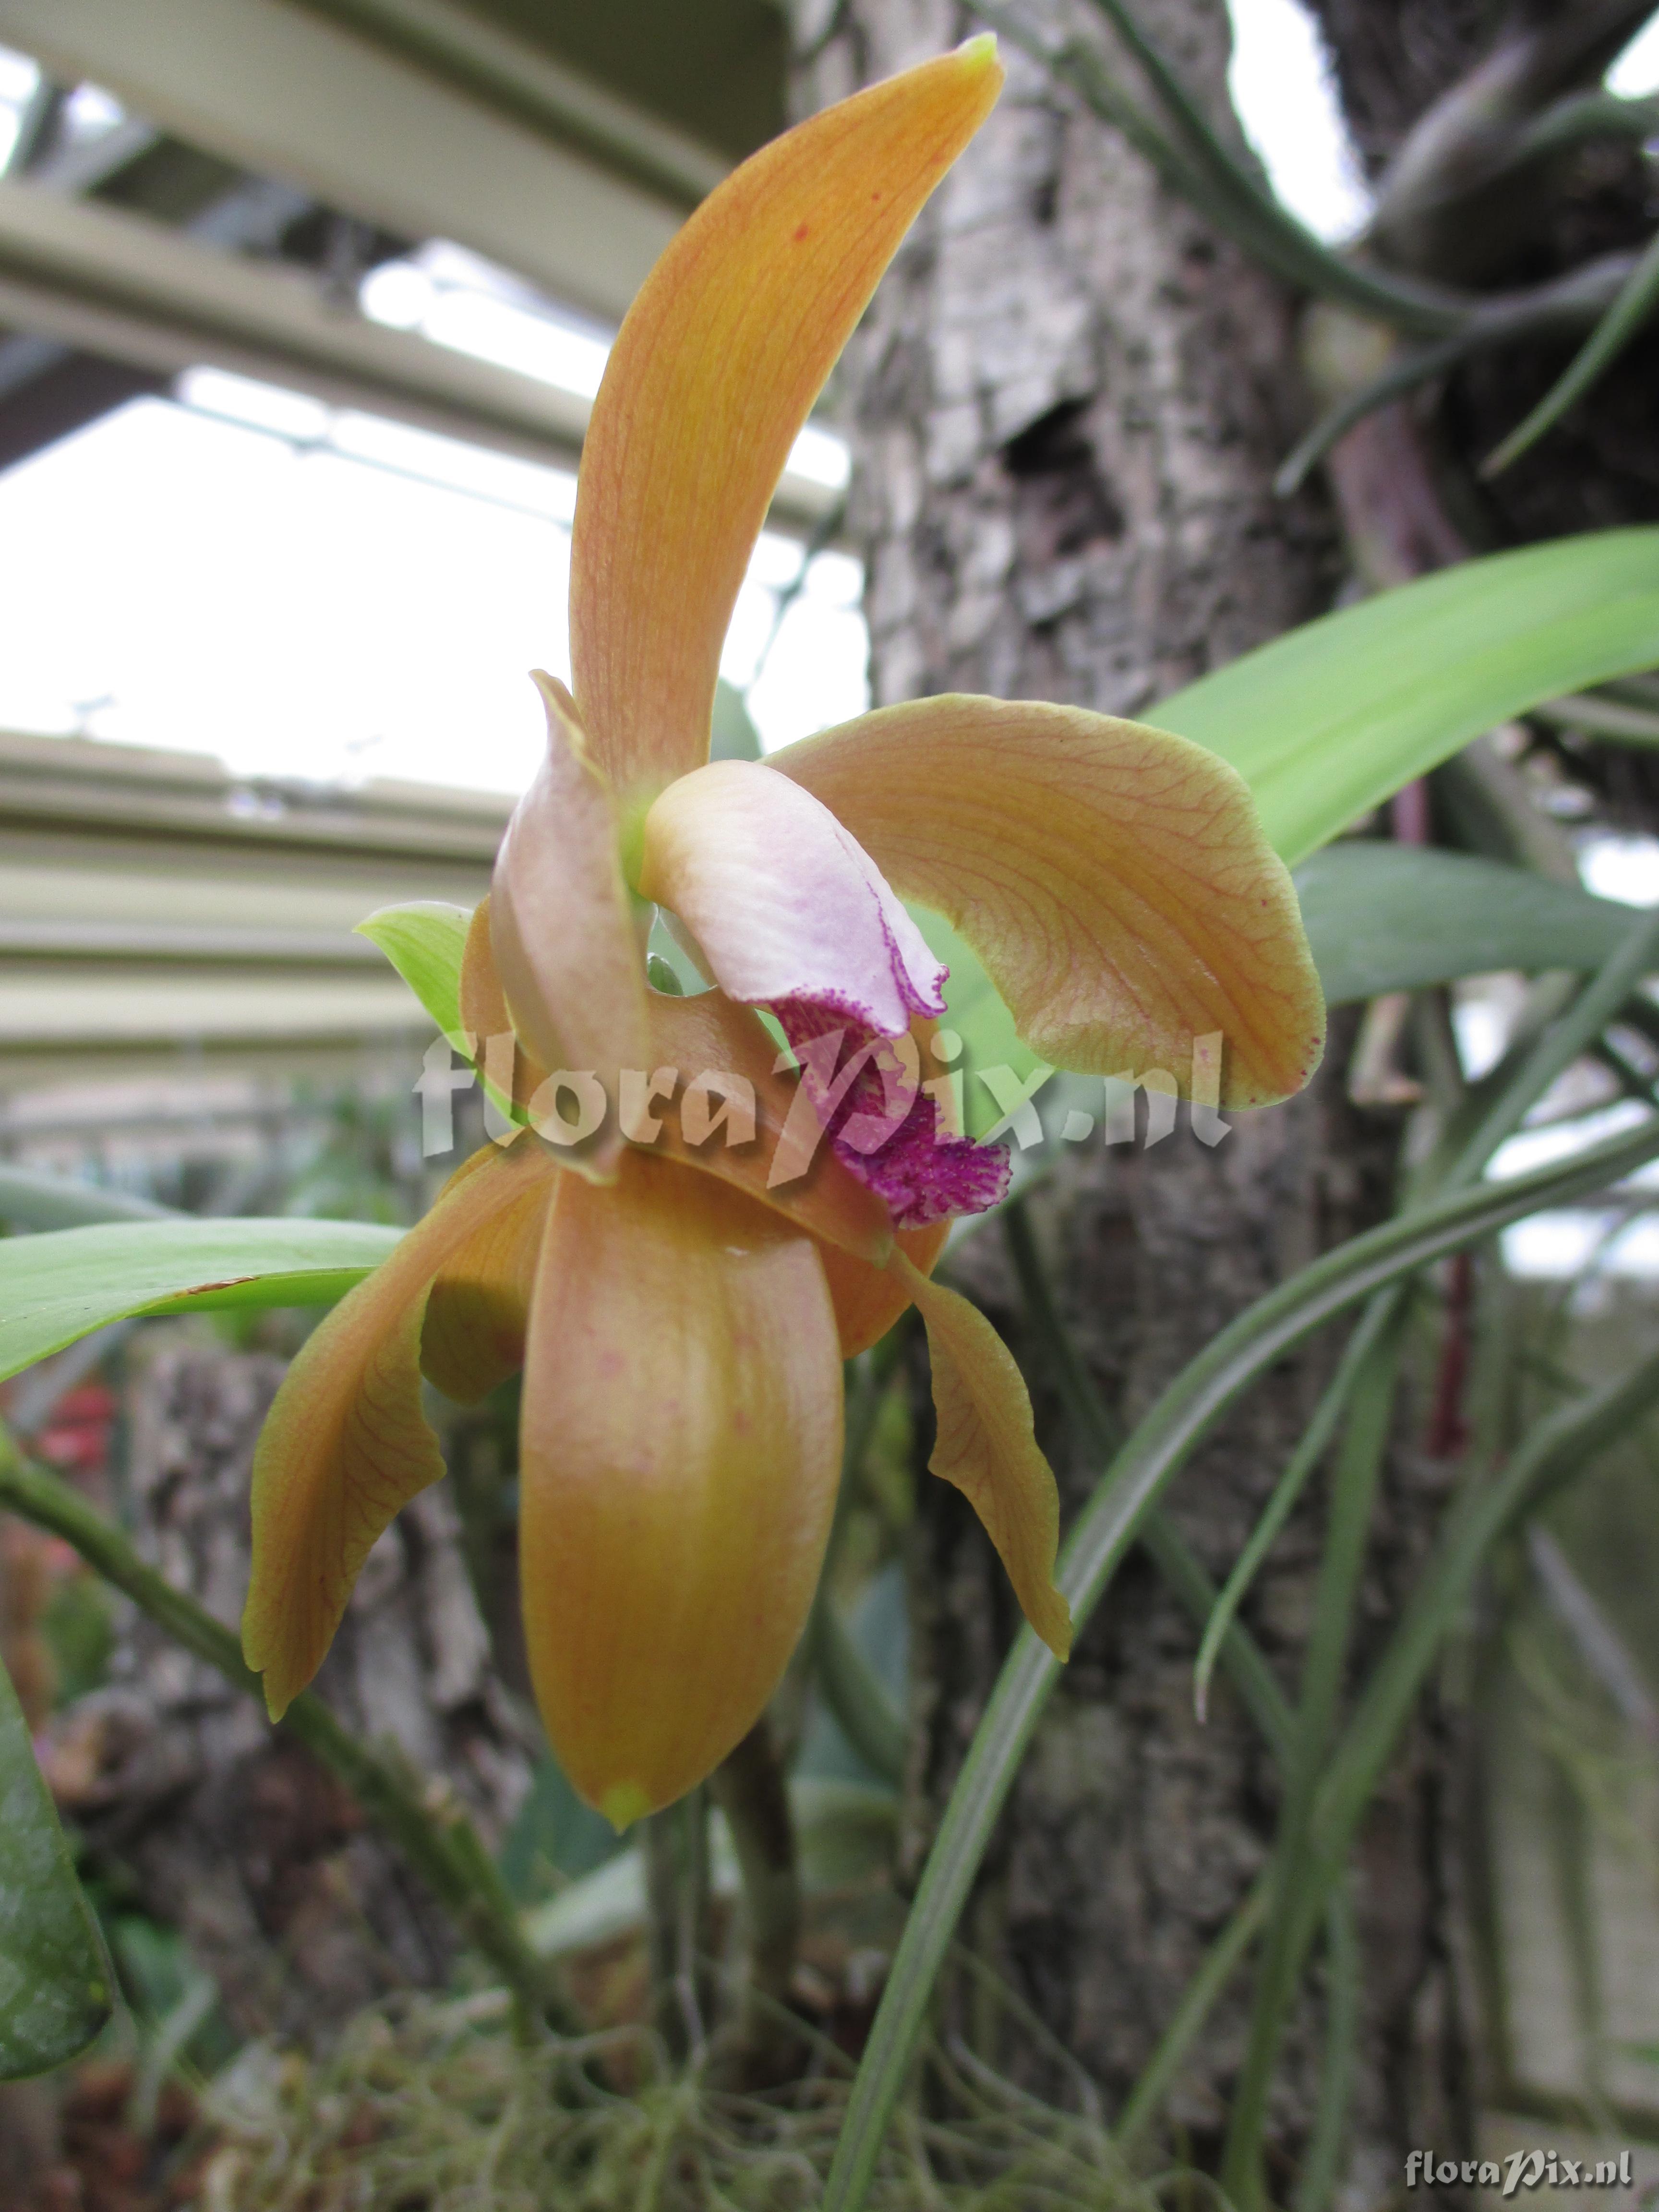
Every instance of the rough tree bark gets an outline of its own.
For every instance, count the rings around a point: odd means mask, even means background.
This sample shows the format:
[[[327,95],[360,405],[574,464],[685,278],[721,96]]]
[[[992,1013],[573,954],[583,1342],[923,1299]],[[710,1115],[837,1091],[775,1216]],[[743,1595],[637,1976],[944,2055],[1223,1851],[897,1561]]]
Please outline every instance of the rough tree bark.
[[[1125,143],[1070,106],[1021,56],[1011,52],[1004,99],[908,241],[842,366],[839,401],[858,459],[850,529],[867,559],[872,686],[878,703],[949,689],[1063,700],[1125,714],[1331,604],[1340,568],[1331,518],[1316,497],[1280,504],[1269,482],[1299,422],[1293,303],[1164,191]],[[969,1915],[972,1941],[1104,2087],[1109,2108],[1132,2085],[1200,1960],[1265,1860],[1278,1792],[1271,1762],[1237,1703],[1223,1694],[1201,1728],[1192,1712],[1193,1626],[1138,1557],[1081,1641],[1030,1755]],[[1155,1152],[1078,1152],[1044,1212],[1064,1303],[1108,1397],[1131,1419],[1219,1325],[1309,1255],[1375,1218],[1393,1133],[1358,1122],[1344,1096],[1340,1036],[1316,1085],[1290,1106],[1249,1116],[1212,1152],[1185,1127]],[[1449,1964],[1443,1743],[1432,1719],[1419,1728],[1366,1834],[1359,1904],[1367,1973],[1351,2172],[1365,2203],[1393,2186],[1406,2142],[1462,2140],[1459,2009]],[[924,1481],[920,1504],[909,1864],[917,1865],[1010,1637],[1012,1603],[957,1494]],[[1174,1516],[1213,1575],[1225,1574],[1299,1431],[1331,1354],[1327,1345],[1286,1365],[1188,1468],[1174,1501]],[[953,0],[797,0],[800,105],[816,106],[980,27]],[[1212,2159],[1242,2046],[1247,1979],[1213,2015],[1168,2109],[1193,2156]],[[1391,1611],[1429,1519],[1435,1473],[1402,1448],[1388,1471],[1360,1646]],[[1247,1615],[1292,1692],[1318,1539],[1316,1502],[1281,1539]],[[1150,0],[1139,11],[1229,130],[1223,0]],[[1273,2121],[1275,2197],[1310,2124],[1320,2021],[1316,1989],[1289,2038]],[[1018,1309],[993,1236],[967,1247],[970,1285],[1018,1344]],[[1069,1517],[1097,1471],[1082,1463],[1038,1392]],[[996,2055],[1021,2078],[1054,2094],[1064,2081],[1017,2030]]]
[[[442,1983],[454,1958],[454,1936],[441,1907],[337,1784],[297,1742],[269,1727],[258,1706],[121,1601],[108,1685],[75,1703],[52,1726],[45,1762],[58,1802],[78,1823],[98,1866],[155,1918],[181,1929],[197,1960],[216,1978],[226,2016],[242,2037],[276,2032],[306,2043],[386,1990]],[[359,1738],[395,1747],[422,1775],[447,1780],[493,1842],[529,1790],[532,1750],[495,1674],[447,1487],[422,1493],[373,1548],[316,1689]],[[284,1370],[276,1357],[224,1351],[159,1332],[138,1361],[129,1388],[128,1506],[141,1553],[228,1626],[238,1624],[249,1574],[249,1476],[254,1442]]]

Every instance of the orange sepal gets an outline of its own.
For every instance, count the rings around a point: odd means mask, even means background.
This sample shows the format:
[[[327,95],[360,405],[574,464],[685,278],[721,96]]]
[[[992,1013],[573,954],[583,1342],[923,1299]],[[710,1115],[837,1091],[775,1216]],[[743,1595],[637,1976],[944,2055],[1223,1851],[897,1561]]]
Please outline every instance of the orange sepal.
[[[585,439],[571,550],[571,647],[574,689],[597,754],[619,792],[651,793],[705,760],[720,648],[750,552],[794,439],[906,229],[994,104],[1003,75],[991,39],[980,38],[828,108],[756,153],[703,201],[671,243],[636,296],[613,347]]]
[[[988,1320],[963,1297],[927,1278],[899,1251],[890,1264],[924,1317],[928,1341],[938,1433],[929,1470],[961,1489],[973,1505],[1003,1563],[1025,1617],[1042,1640],[1063,1661],[1069,1654],[1073,1637],[1069,1608],[1053,1581],[1059,1526],[1058,1495],[1052,1471],[1035,1440],[1031,1406],[1017,1364]]]
[[[252,1473],[252,1560],[241,1637],[247,1665],[264,1674],[267,1708],[277,1718],[321,1664],[368,1552],[402,1505],[444,1473],[441,1454],[420,1406],[422,1333],[432,1284],[501,1213],[525,1203],[531,1187],[547,1195],[553,1172],[533,1139],[464,1163],[421,1222],[314,1329],[289,1367],[258,1441]]]
[[[1020,1036],[1053,1066],[1107,1074],[1162,1066],[1188,1092],[1196,1039],[1224,1037],[1220,1104],[1241,1108],[1269,1103],[1299,1091],[1319,1061],[1324,1037],[1324,1004],[1289,874],[1270,846],[1248,788],[1234,770],[1206,749],[1163,732],[1070,707],[945,695],[883,709],[769,756],[768,766],[799,781],[836,813],[899,895],[937,909],[971,943],[1012,1011]]]
[[[567,1179],[545,1237],[532,1309],[520,1433],[521,1578],[527,1645],[537,1696],[550,1741],[574,1787],[620,1828],[694,1787],[750,1729],[775,1687],[811,1607],[834,1507],[842,1447],[842,1376],[831,1304],[812,1241],[723,1182],[630,1150],[606,1188]]]

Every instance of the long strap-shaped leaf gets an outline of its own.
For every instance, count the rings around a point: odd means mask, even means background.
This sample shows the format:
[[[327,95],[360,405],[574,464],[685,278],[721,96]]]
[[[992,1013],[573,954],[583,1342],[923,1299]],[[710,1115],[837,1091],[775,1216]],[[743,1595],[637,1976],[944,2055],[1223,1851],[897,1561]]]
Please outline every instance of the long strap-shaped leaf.
[[[1258,1301],[1212,1341],[1164,1392],[1105,1474],[1061,1554],[1058,1578],[1079,1631],[1099,1601],[1157,1496],[1230,1406],[1295,1343],[1382,1286],[1536,1210],[1603,1188],[1659,1154],[1659,1121],[1559,1164],[1504,1183],[1468,1190],[1389,1223],[1326,1255]],[[857,2212],[865,2203],[887,2121],[901,2089],[934,1983],[998,1815],[1060,1667],[1030,1631],[1022,1631],[1006,1660],[945,1814],[859,2069],[825,2195],[823,2212]]]
[[[1146,720],[1206,744],[1228,760],[1250,785],[1275,848],[1292,866],[1389,794],[1498,724],[1559,695],[1659,664],[1659,527],[1591,533],[1463,563],[1308,623],[1149,708]]]
[[[401,1232],[382,1226],[340,1221],[272,1218],[226,1219],[181,1218],[106,1222],[0,1242],[0,1380],[112,1321],[139,1314],[328,1304],[342,1296],[389,1254]]]

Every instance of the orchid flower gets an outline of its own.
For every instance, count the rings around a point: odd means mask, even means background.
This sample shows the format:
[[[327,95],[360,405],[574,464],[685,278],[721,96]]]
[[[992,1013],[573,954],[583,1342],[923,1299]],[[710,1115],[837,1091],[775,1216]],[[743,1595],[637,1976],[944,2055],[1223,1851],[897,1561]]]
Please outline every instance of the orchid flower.
[[[650,275],[618,334],[586,434],[572,536],[570,690],[543,678],[549,748],[511,823],[468,939],[460,993],[468,1031],[515,1041],[515,1098],[582,1079],[605,1084],[605,1126],[582,1147],[526,1132],[466,1161],[400,1246],[313,1332],[278,1394],[255,1458],[253,1565],[243,1646],[277,1715],[321,1663],[368,1553],[401,1505],[443,1472],[420,1382],[472,1402],[522,1364],[520,1575],[531,1673],[551,1744],[575,1787],[620,1827],[694,1786],[750,1729],[777,1685],[811,1607],[840,1476],[842,1359],[873,1342],[913,1303],[927,1325],[939,1425],[931,1466],[973,1501],[1036,1632],[1064,1657],[1071,1622],[1054,1579],[1058,1502],[1018,1369],[988,1321],[930,1277],[951,1220],[1002,1195],[1007,1158],[953,1129],[943,1086],[921,1080],[947,979],[902,901],[939,912],[975,951],[1030,1046],[1050,1063],[1087,1071],[1190,1064],[1195,1039],[1225,1036],[1223,1104],[1268,1103],[1301,1086],[1322,1050],[1323,1009],[1291,885],[1235,773],[1186,740],[1073,708],[947,696],[884,708],[754,763],[708,758],[720,646],[749,557],[793,440],[910,222],[992,107],[1002,80],[993,40],[979,39],[835,106],[759,151],[700,205]],[[703,1070],[753,1105],[752,1139],[712,1144],[675,1082]],[[684,997],[651,988],[644,939],[654,908],[667,916],[714,988]],[[822,1143],[805,1170],[779,1173],[805,1099]]]

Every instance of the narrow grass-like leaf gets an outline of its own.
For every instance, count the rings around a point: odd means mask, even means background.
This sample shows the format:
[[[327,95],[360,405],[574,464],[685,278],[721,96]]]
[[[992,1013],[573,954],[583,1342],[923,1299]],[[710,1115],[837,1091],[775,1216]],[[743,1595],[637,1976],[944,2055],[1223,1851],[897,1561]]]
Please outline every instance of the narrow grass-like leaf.
[[[1452,291],[1388,270],[1359,264],[1337,255],[1283,206],[1255,171],[1237,158],[1212,128],[1201,106],[1125,0],[1095,0],[1096,8],[1114,26],[1146,73],[1184,151],[1207,188],[1207,197],[1226,216],[1222,226],[1270,268],[1319,297],[1338,300],[1401,329],[1425,334],[1443,333],[1466,317],[1473,302]]]
[[[1258,1935],[1267,1913],[1270,1885],[1266,1874],[1259,1877],[1206,1953],[1198,1970],[1186,1985],[1176,2011],[1122,2107],[1115,2132],[1115,2142],[1127,2153],[1155,2115],[1184,2057]]]
[[[208,1219],[179,1217],[154,1221],[107,1223],[0,1241],[0,1380],[110,1322],[133,1316],[327,1304],[337,1299],[389,1254],[401,1232],[382,1226],[317,1219]]]
[[[1544,702],[1529,711],[1529,718],[1549,727],[1580,733],[1605,741],[1646,749],[1659,748],[1659,714],[1651,705],[1637,704],[1599,692],[1578,695]]]
[[[1335,1717],[1372,1498],[1388,1430],[1403,1291],[1398,1289],[1374,1299],[1355,1336],[1371,1339],[1363,1363],[1345,1359],[1322,1405],[1322,1413],[1351,1390],[1354,1408],[1338,1468],[1297,1717],[1290,1784],[1280,1817],[1273,1869],[1274,1903],[1224,2154],[1223,2182],[1232,2202],[1250,2209],[1265,2202],[1262,2150],[1271,2085],[1312,1925],[1302,1905],[1314,1885],[1316,1792]],[[1454,1191],[1472,1184],[1545,1092],[1626,1003],[1659,955],[1659,915],[1626,916],[1614,949],[1577,999],[1498,1081],[1496,1090],[1443,1166],[1429,1162],[1420,1174]]]
[[[1328,1909],[1326,1952],[1326,2033],[1314,2122],[1292,2203],[1292,2212],[1324,2212],[1341,2176],[1348,2112],[1358,2055],[1361,1998],[1361,1959],[1352,1900],[1346,1888],[1338,1887]]]
[[[1262,1562],[1346,1413],[1360,1373],[1388,1326],[1392,1303],[1379,1300],[1369,1308],[1356,1328],[1336,1371],[1221,1591],[1206,1627],[1194,1668],[1194,1705],[1200,1721],[1206,1717],[1208,1688],[1217,1658],[1236,1614]]]
[[[1530,1109],[1626,1006],[1659,959],[1659,912],[1638,912],[1626,919],[1620,939],[1572,1003],[1533,1042],[1486,1107],[1462,1148],[1448,1182],[1459,1187],[1483,1172],[1500,1146],[1519,1130]]]
[[[33,1749],[29,1731],[9,1677],[0,1665],[0,2079],[12,2080],[41,2074],[76,2057],[97,2035],[111,2012],[111,1994],[102,1949]]]
[[[1000,1212],[1005,1237],[1026,1307],[1027,1321],[1038,1338],[1082,1446],[1098,1464],[1109,1460],[1121,1445],[1124,1432],[1105,1407],[1056,1305],[1048,1273],[1042,1263],[1024,1200],[1016,1196]],[[1214,1638],[1214,1649],[1274,1755],[1283,1761],[1292,1735],[1291,1711],[1271,1668],[1245,1629],[1235,1622],[1224,1624]],[[1200,1628],[1214,1622],[1219,1600],[1212,1581],[1171,1519],[1155,1507],[1147,1516],[1140,1533],[1142,1543],[1168,1587]]]
[[[1398,350],[1378,373],[1356,389],[1345,394],[1322,414],[1290,453],[1274,477],[1274,490],[1280,498],[1292,497],[1320,460],[1355,426],[1370,414],[1455,366],[1477,343],[1466,332],[1457,332],[1434,343]]]
[[[1297,1911],[1315,1850],[1312,1820],[1321,1772],[1337,1718],[1364,1562],[1390,1426],[1400,1362],[1403,1300],[1396,1297],[1375,1299],[1360,1329],[1375,1320],[1353,1388],[1348,1422],[1331,1485],[1331,1500],[1297,1702],[1288,1778],[1273,1866],[1273,1894],[1244,2057],[1231,2099],[1220,2179],[1231,2202],[1243,2208],[1266,2203],[1262,2149],[1274,2072],[1299,1980],[1303,1953],[1296,1940]]]
[[[1206,744],[1231,762],[1251,787],[1276,849],[1293,866],[1395,791],[1497,724],[1561,695],[1659,664],[1659,528],[1649,526],[1588,534],[1467,562],[1331,614],[1245,656],[1147,710],[1146,720]]]
[[[1058,1578],[1079,1632],[1106,1589],[1156,1498],[1229,1407],[1294,1344],[1377,1290],[1527,1214],[1605,1187],[1659,1155],[1659,1121],[1531,1175],[1464,1192],[1385,1224],[1322,1256],[1261,1299],[1220,1333],[1168,1388],[1107,1470],[1061,1553]],[[1059,1673],[1059,1663],[1029,1629],[1021,1631],[1004,1665],[948,1805],[906,1925],[858,2073],[825,2194],[823,2212],[858,2212],[866,2202],[888,2119],[902,2087],[939,1967],[1024,1752]]]
[[[1482,465],[1481,474],[1489,480],[1504,470],[1540,439],[1598,381],[1659,306],[1659,237],[1657,234],[1636,263],[1618,295],[1556,383]]]
[[[1495,1541],[1555,1484],[1583,1474],[1596,1454],[1612,1446],[1659,1407],[1659,1352],[1540,1423],[1504,1464],[1485,1480],[1467,1485],[1451,1508],[1427,1565],[1415,1583],[1406,1609],[1336,1747],[1320,1789],[1316,1814],[1318,1852],[1309,1887],[1298,1902],[1304,1942],[1334,1883],[1340,1879],[1358,1826],[1447,1632],[1455,1623]]]
[[[1146,70],[1176,135],[1174,139],[1116,83],[1099,52],[1079,38],[1055,41],[1039,37],[1018,12],[994,0],[972,0],[975,14],[1072,88],[1097,116],[1122,132],[1174,191],[1256,259],[1294,286],[1419,335],[1440,336],[1457,325],[1476,305],[1468,296],[1347,260],[1333,253],[1282,206],[1261,180],[1221,143],[1170,67],[1127,9],[1119,5],[1102,5]]]

